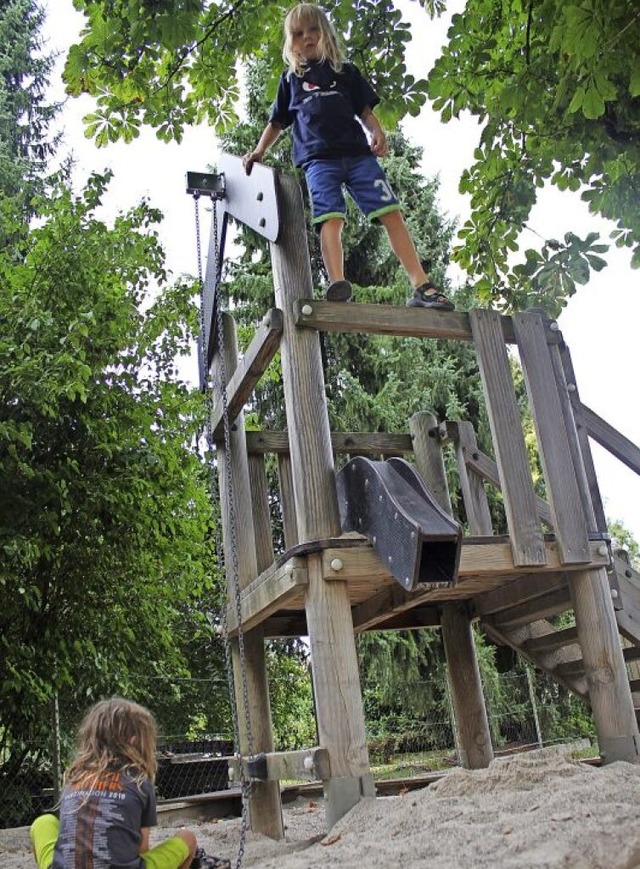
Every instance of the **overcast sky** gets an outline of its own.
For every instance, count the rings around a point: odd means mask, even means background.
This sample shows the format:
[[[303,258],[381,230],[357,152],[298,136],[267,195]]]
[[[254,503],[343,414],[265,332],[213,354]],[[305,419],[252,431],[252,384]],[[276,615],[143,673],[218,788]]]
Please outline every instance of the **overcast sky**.
[[[629,252],[612,250],[609,267],[579,289],[558,321],[570,348],[582,401],[635,442],[640,445],[637,375],[640,369],[637,358],[638,328],[640,321],[640,273],[629,268]],[[107,215],[126,209],[145,196],[166,215],[160,233],[167,255],[167,266],[174,275],[196,272],[193,202],[185,192],[186,171],[205,171],[219,153],[213,133],[205,128],[189,131],[180,145],[159,143],[153,132],[146,131],[131,145],[119,143],[100,150],[84,138],[81,117],[93,108],[88,98],[67,101],[63,121],[67,149],[77,156],[76,182],[79,186],[90,170],[112,169],[115,175],[106,204]],[[442,124],[428,106],[418,118],[406,121],[403,128],[412,141],[424,148],[423,170],[426,176],[440,176],[440,204],[444,212],[462,222],[468,214],[468,200],[456,191],[460,173],[470,163],[479,132],[474,120],[468,119]],[[607,512],[611,519],[621,519],[640,542],[640,479],[594,443],[594,456]],[[575,194],[543,191],[529,224],[542,238],[561,237],[569,230],[582,234],[595,229],[605,238],[611,228],[603,221],[595,221]],[[447,21],[422,21],[417,3],[408,4],[414,23],[415,45],[409,56],[409,66],[415,77],[426,75],[446,35]],[[76,38],[82,19],[69,0],[45,0],[49,15],[45,33],[50,50],[64,51]],[[59,71],[52,85],[58,99],[62,94]],[[537,246],[539,240],[532,234],[523,240],[526,246]],[[454,0],[456,9],[465,3]]]

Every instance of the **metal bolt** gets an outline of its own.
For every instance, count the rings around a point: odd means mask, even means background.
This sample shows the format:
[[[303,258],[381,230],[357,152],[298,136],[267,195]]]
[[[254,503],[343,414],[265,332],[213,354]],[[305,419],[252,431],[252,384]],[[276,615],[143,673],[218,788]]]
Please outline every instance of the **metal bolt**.
[[[338,572],[343,568],[343,561],[339,558],[335,558],[330,561],[330,566],[333,571]]]
[[[294,570],[293,565],[289,563],[289,564],[286,565],[285,570],[285,574],[289,576],[293,575]]]
[[[388,562],[390,565],[393,561],[393,560],[392,556],[388,556]]]
[[[611,595],[612,599],[616,599],[618,596],[618,590],[616,589],[611,589]]]
[[[377,542],[377,537],[375,536],[373,536],[372,541],[373,544],[375,545]]]
[[[265,227],[266,225],[266,219],[264,218],[260,218],[259,222],[259,226],[261,227]]]
[[[602,545],[598,547],[597,551],[598,555],[602,556],[603,557],[607,556],[608,552],[608,548],[604,545]]]
[[[567,391],[572,393],[576,391],[576,385],[572,383],[568,383],[567,386]]]
[[[559,331],[559,327],[558,323],[554,321],[555,322],[550,323],[549,325],[549,329],[554,332],[555,332]]]
[[[312,314],[313,313],[313,309],[311,305],[306,304],[302,306],[301,311],[303,315],[308,316]]]
[[[304,768],[307,772],[311,772],[314,768],[314,762],[313,757],[309,755],[304,758],[303,763]]]
[[[632,578],[632,572],[630,569],[626,569],[624,574],[626,578]]]

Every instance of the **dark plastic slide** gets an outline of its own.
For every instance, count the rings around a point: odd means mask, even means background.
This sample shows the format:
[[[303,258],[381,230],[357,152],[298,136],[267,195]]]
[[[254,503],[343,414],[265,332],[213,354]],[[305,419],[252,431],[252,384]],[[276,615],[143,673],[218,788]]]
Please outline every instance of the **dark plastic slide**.
[[[401,458],[392,458],[386,461],[376,461],[363,457],[356,457],[337,473],[337,487],[341,521],[343,531],[357,531],[369,539],[382,562],[404,589],[411,590],[424,584],[436,587],[449,587],[455,583],[458,571],[462,534],[460,526],[438,504],[413,466]]]

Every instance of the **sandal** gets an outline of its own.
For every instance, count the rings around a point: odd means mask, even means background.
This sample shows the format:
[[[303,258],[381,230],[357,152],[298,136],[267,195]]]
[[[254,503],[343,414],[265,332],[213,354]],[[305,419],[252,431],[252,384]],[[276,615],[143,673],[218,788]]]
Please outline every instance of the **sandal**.
[[[415,289],[412,297],[407,302],[407,306],[414,307],[421,307],[449,311],[455,310],[455,306],[446,296],[433,285],[431,281],[428,281]]]

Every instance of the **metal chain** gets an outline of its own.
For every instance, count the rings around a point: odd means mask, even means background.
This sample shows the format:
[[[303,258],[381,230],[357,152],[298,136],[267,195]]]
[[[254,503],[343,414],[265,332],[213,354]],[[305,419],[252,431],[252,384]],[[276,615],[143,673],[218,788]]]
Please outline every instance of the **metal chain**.
[[[228,504],[231,565],[227,565],[228,586],[233,587],[238,636],[238,645],[245,730],[249,756],[253,755],[253,744],[246,667],[246,656],[241,614],[241,591],[240,587],[234,486],[231,456],[231,429],[228,408],[226,360],[224,354],[224,328],[222,306],[217,304],[214,296],[217,341],[220,352],[220,377],[224,439],[224,456]],[[234,731],[234,738],[242,791],[242,818],[240,839],[235,867],[241,869],[246,843],[248,824],[248,806],[253,784],[247,777],[241,760],[239,716],[235,687],[235,682],[227,620],[226,601],[221,608],[221,625],[224,642],[225,659]],[[211,459],[211,495],[214,499],[217,490],[216,477],[213,466],[213,455],[216,450],[211,423],[213,407],[213,389],[208,362],[208,349],[205,343],[204,289],[199,211],[199,196],[194,194],[195,210],[198,276],[201,293],[200,316],[203,387],[205,391],[207,444]],[[221,270],[218,231],[217,208],[213,204],[213,250],[215,257],[214,293],[219,285]]]

